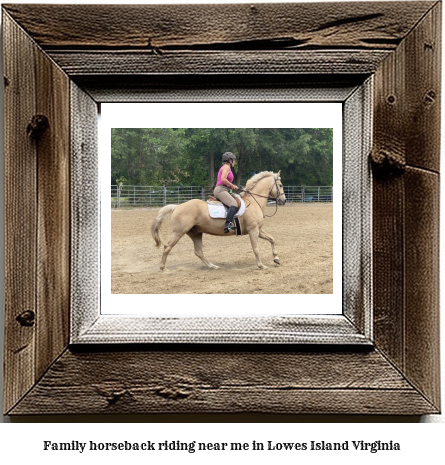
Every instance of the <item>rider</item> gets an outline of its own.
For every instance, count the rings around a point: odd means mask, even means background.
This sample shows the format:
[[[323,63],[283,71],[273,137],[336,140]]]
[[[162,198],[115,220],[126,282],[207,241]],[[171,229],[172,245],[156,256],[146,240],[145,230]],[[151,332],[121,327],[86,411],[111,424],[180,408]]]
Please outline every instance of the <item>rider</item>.
[[[220,200],[221,202],[229,207],[227,214],[226,221],[224,229],[224,233],[228,233],[232,229],[236,229],[236,227],[231,225],[234,217],[238,209],[237,203],[236,201],[229,192],[229,189],[238,190],[238,187],[232,183],[234,176],[231,170],[234,167],[236,158],[234,154],[230,152],[227,152],[222,155],[223,164],[218,173],[217,183],[214,190],[214,196]]]

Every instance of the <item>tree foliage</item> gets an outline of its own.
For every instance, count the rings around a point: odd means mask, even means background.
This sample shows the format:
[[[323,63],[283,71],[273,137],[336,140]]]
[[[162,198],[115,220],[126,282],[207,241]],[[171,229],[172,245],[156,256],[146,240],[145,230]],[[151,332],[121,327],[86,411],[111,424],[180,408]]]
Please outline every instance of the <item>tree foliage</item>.
[[[227,151],[233,152],[237,158],[235,170],[235,184],[244,184],[246,179],[253,173],[263,171],[280,171],[284,185],[333,185],[333,130],[329,128],[192,128],[113,128],[111,134],[111,182],[138,185],[193,185],[202,186],[214,183],[221,164],[221,155]]]

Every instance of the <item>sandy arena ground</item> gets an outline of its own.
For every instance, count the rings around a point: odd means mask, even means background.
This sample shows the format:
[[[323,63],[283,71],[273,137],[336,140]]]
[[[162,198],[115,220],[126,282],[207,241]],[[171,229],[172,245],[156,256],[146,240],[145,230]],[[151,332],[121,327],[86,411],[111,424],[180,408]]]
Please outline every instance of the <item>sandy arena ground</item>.
[[[261,270],[257,267],[251,246],[249,236],[225,237],[203,236],[203,250],[206,257],[220,269],[209,269],[194,255],[192,242],[186,234],[172,250],[167,259],[168,272],[160,272],[159,267],[163,248],[156,249],[150,231],[151,224],[160,209],[151,208],[124,210],[112,210],[111,221],[112,247],[112,294],[215,294],[219,293],[258,294],[331,294],[333,290],[333,239],[332,204],[293,204],[278,208],[277,214],[271,218],[265,218],[263,229],[276,239],[281,266],[274,265],[270,244],[266,240],[259,239],[260,257],[267,270]],[[163,224],[161,237],[169,239],[172,224],[169,218]],[[274,214],[275,206],[267,208],[266,215]]]

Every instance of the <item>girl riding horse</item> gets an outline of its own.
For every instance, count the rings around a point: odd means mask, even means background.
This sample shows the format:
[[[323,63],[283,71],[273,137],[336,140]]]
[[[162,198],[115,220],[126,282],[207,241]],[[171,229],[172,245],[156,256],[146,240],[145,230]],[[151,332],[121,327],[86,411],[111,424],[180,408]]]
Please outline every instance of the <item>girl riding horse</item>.
[[[203,233],[224,237],[223,228],[224,219],[210,218],[207,202],[199,199],[193,199],[178,205],[168,205],[161,208],[151,227],[151,233],[157,247],[163,245],[160,235],[161,226],[164,220],[171,215],[172,236],[164,246],[160,268],[163,272],[166,268],[167,256],[183,235],[187,234],[192,240],[194,244],[195,254],[210,268],[218,268],[204,256],[202,248],[202,239]],[[268,269],[262,263],[259,255],[258,238],[266,239],[271,244],[274,261],[278,266],[280,263],[274,239],[262,229],[267,204],[270,200],[275,201],[276,206],[286,204],[286,199],[280,177],[280,173],[266,172],[259,172],[247,181],[242,197],[250,204],[240,219],[242,235],[249,234],[257,265],[261,269]],[[229,236],[234,235],[235,231],[230,231]]]
[[[214,196],[218,199],[225,205],[229,207],[224,228],[224,233],[228,233],[236,227],[231,224],[235,215],[238,210],[238,206],[236,201],[229,192],[229,189],[238,190],[238,187],[232,183],[234,176],[231,170],[235,164],[236,158],[234,154],[230,152],[227,152],[222,155],[223,164],[218,173],[217,183],[213,192]]]

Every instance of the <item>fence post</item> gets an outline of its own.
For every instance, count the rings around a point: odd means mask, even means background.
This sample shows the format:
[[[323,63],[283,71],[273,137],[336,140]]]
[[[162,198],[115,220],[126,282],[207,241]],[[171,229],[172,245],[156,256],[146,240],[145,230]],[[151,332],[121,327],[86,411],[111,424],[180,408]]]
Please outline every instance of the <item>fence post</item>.
[[[317,202],[321,201],[320,200],[320,186],[318,186],[318,189]]]
[[[166,187],[164,184],[163,189],[163,206],[166,206]]]
[[[201,191],[202,200],[205,201],[205,188],[203,187],[202,186]]]
[[[305,188],[306,187],[302,186],[302,190],[301,194],[302,202],[304,203],[305,192]]]
[[[117,188],[117,208],[120,208],[120,198],[122,186],[123,183],[120,183]]]

